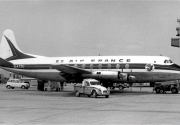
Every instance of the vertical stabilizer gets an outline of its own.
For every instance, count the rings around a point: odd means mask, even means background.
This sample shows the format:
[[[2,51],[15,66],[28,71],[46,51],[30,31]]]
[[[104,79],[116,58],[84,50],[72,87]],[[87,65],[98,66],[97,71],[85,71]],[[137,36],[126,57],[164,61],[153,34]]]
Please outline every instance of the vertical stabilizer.
[[[27,54],[22,52],[17,45],[13,31],[9,29],[8,29],[4,31],[0,45],[0,57],[8,61],[13,60],[19,59],[30,58],[34,58],[34,56]]]

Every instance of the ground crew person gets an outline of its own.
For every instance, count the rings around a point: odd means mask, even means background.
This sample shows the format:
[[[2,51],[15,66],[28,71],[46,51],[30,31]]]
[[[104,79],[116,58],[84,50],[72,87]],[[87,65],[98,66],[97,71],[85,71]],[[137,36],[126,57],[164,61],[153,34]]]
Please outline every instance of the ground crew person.
[[[62,82],[60,82],[61,88],[62,91],[64,88],[64,83]]]

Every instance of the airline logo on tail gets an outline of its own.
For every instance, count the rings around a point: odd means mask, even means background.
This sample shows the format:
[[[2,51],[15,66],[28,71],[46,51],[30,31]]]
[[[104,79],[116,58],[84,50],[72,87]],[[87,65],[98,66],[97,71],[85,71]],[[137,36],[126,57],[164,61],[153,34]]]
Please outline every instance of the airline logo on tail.
[[[15,38],[14,34],[12,30],[7,29],[7,30],[4,31],[1,42],[1,48],[0,48],[1,50],[0,57],[6,60],[7,61],[15,60],[19,59],[34,58],[35,58],[35,56],[28,54],[24,53],[18,48]]]
[[[17,50],[15,47],[8,38],[4,35],[4,36],[6,39],[12,52],[13,56],[10,57],[6,59],[7,61],[19,59],[31,58],[35,58],[33,56],[27,55]]]

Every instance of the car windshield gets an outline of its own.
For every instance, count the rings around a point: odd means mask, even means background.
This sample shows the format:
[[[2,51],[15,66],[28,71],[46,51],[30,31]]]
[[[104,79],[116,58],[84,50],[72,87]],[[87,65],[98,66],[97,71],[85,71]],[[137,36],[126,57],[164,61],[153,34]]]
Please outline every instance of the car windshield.
[[[94,81],[89,83],[91,83],[91,85],[100,85],[100,82],[96,82]]]

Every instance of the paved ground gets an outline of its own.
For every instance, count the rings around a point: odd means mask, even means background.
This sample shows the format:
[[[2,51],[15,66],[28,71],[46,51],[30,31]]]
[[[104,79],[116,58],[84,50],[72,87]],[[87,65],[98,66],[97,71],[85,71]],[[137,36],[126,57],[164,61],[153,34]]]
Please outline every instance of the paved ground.
[[[23,90],[18,88],[7,90],[4,84],[0,84],[0,124],[11,125],[27,125],[31,124],[35,125],[39,125],[66,124],[89,124],[93,125],[106,124],[110,125],[117,124],[129,124],[133,125],[138,124],[144,125],[145,124],[180,124],[180,94],[158,94],[152,93],[152,88],[148,87],[144,87],[140,92],[140,87],[133,87],[131,91],[131,89],[127,89],[122,91],[116,90],[112,92],[109,98],[100,97],[95,99],[93,98],[88,98],[87,96],[75,97],[75,94],[73,92],[73,86],[68,84],[63,92],[47,92],[37,91],[36,87],[32,87],[27,90]]]

